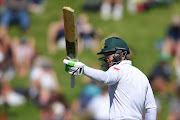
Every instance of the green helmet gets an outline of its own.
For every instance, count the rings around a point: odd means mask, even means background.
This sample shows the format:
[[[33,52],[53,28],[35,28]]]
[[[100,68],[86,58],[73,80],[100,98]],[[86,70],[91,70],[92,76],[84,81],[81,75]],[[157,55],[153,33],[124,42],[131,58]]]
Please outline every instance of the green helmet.
[[[97,53],[99,56],[99,54],[103,54],[107,52],[114,52],[114,54],[104,56],[98,59],[102,67],[105,71],[109,69],[109,67],[110,67],[121,62],[122,60],[123,55],[126,60],[126,55],[129,54],[130,54],[129,48],[124,40],[120,38],[116,37],[112,37],[110,38],[106,39],[104,45],[103,44],[101,52]],[[111,62],[107,62],[107,60],[109,57],[113,57],[113,60]]]
[[[123,39],[116,37],[109,37],[111,38],[106,39],[104,45],[102,47],[101,52],[97,53],[99,55],[100,54],[104,54],[106,52],[110,52],[114,51],[115,52],[118,50],[127,51],[127,54],[130,54],[129,48],[125,41]]]

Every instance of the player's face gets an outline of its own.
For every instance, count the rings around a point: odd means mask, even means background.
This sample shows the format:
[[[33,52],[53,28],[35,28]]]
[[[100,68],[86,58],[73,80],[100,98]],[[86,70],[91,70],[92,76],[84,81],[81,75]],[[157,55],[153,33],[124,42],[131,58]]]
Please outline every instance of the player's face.
[[[105,60],[107,64],[108,62],[108,67],[111,67],[113,64],[114,60],[113,55],[114,57],[114,52],[106,52],[108,53],[104,53],[105,57]]]

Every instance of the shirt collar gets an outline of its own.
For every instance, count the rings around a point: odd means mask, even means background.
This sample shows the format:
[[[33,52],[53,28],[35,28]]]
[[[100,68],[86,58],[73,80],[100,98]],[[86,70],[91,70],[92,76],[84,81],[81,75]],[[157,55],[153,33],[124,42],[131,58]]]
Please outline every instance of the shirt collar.
[[[132,61],[130,60],[123,60],[119,63],[122,64],[127,64],[132,65]]]

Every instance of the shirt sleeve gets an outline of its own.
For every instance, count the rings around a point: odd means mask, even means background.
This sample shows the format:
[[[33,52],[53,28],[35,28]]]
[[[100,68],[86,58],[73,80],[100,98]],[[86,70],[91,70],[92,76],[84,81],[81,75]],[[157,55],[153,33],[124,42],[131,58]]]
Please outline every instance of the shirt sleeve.
[[[146,109],[145,120],[156,120],[156,116],[157,112],[156,109],[148,109],[147,111]]]
[[[146,97],[145,106],[146,112],[145,116],[145,120],[156,120],[157,110],[157,108],[153,93],[152,89],[151,88],[150,83],[148,86]]]
[[[89,77],[99,82],[107,85],[111,85],[116,83],[120,80],[121,72],[119,72],[119,70],[111,68],[109,68],[109,70],[105,72],[105,71],[100,70],[91,68],[87,66],[85,66],[84,69],[84,74]]]

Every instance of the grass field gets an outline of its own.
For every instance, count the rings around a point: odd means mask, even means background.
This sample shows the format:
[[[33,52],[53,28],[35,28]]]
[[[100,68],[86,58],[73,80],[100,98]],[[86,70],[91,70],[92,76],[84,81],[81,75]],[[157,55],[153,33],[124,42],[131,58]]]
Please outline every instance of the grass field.
[[[71,104],[72,100],[78,95],[82,87],[82,81],[83,77],[76,77],[76,86],[74,89],[70,88],[70,77],[64,70],[64,66],[62,62],[65,57],[65,50],[58,51],[55,55],[48,53],[47,46],[47,33],[50,22],[57,21],[62,18],[62,10],[63,6],[69,6],[76,10],[76,16],[80,15],[81,13],[85,13],[89,15],[90,22],[96,29],[100,29],[102,31],[101,40],[108,36],[112,34],[117,34],[127,41],[128,45],[134,50],[133,65],[137,67],[141,70],[147,75],[148,75],[152,67],[158,60],[159,51],[155,49],[154,45],[156,41],[164,36],[165,30],[167,26],[170,22],[171,16],[175,13],[180,14],[180,2],[175,2],[172,6],[168,7],[154,8],[149,11],[143,13],[139,13],[131,17],[125,10],[124,18],[120,21],[115,22],[110,20],[111,21],[103,21],[100,17],[99,12],[87,12],[83,11],[82,6],[84,0],[48,0],[45,10],[43,14],[37,15],[31,14],[31,25],[29,35],[36,39],[36,50],[42,55],[48,56],[52,61],[53,65],[58,77],[59,83],[62,87],[63,93],[68,103]],[[2,108],[1,111],[5,111],[9,117],[9,120],[39,120],[39,112],[38,108],[32,105],[27,102],[25,105],[19,107],[9,108]],[[93,66],[98,64],[98,56],[92,52],[85,49],[79,56],[79,60],[83,62],[89,66]],[[20,86],[27,87],[28,83],[28,76],[24,78],[19,78],[18,76],[11,82],[14,87]],[[9,33],[11,37],[19,36],[20,38],[21,34],[19,28],[15,26],[10,29]],[[166,103],[164,103],[163,110],[163,114],[160,119],[165,120],[168,112],[168,107]]]

